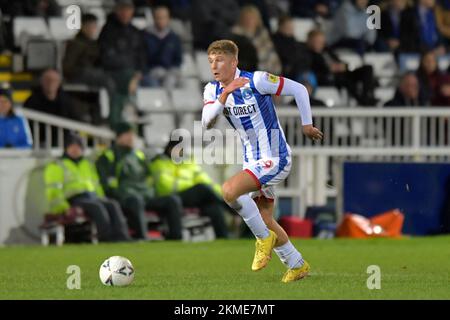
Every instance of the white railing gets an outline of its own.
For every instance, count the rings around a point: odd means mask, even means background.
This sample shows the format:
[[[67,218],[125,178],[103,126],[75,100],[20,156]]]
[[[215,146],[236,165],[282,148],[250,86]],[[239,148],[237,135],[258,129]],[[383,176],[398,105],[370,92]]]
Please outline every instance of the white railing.
[[[313,109],[315,127],[319,127],[324,133],[324,140],[320,142],[312,142],[303,135],[298,110],[292,107],[277,107],[277,113],[289,144],[293,151],[293,163],[290,175],[279,189],[279,196],[292,198],[294,202],[294,213],[303,216],[307,207],[311,205],[324,205],[330,196],[337,197],[339,210],[341,174],[341,163],[347,160],[372,161],[450,161],[450,109],[444,108],[356,108]],[[24,109],[23,113],[30,120],[33,133],[35,150],[48,149],[54,145],[50,133],[57,128],[57,146],[62,149],[64,130],[77,130],[85,133],[85,139],[91,139],[94,148],[99,144],[109,143],[115,135],[109,130],[38,112]],[[40,144],[39,125],[44,125],[46,134],[49,138]]]
[[[368,109],[363,108],[327,109],[313,109],[314,124],[324,132],[324,140],[320,142],[313,142],[309,140],[302,134],[298,111],[294,108],[278,108],[277,113],[289,144],[293,150],[293,164],[291,174],[279,190],[278,195],[284,197],[291,197],[294,201],[294,213],[300,216],[304,216],[307,207],[314,205],[325,205],[329,196],[336,197],[337,202],[338,216],[342,217],[342,200],[341,196],[342,176],[342,163],[347,160],[360,161],[387,161],[404,162],[409,161],[432,162],[450,161],[450,109],[444,108],[424,108],[400,108]]]
[[[324,140],[319,143],[313,143],[301,134],[301,125],[296,108],[278,108],[277,112],[289,143],[293,146],[336,147],[375,148],[398,147],[411,147],[415,148],[426,147],[450,147],[450,108],[431,108],[427,107],[419,108],[355,108],[313,109],[314,122],[324,133]]]
[[[28,119],[33,138],[33,148],[35,151],[46,150],[51,150],[52,148],[63,149],[64,143],[64,135],[67,130],[80,132],[83,139],[86,144],[94,148],[102,144],[109,144],[114,137],[114,133],[110,130],[106,128],[100,128],[95,126],[72,120],[24,108],[21,108],[23,115]],[[41,131],[45,133],[45,137],[41,137]]]

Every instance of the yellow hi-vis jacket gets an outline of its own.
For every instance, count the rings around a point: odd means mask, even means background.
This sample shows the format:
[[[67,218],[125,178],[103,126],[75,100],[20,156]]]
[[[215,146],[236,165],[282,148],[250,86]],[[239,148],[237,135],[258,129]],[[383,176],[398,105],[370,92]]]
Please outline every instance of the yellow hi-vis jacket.
[[[84,158],[77,162],[65,157],[49,164],[45,167],[44,177],[46,188],[46,196],[49,207],[49,211],[52,213],[64,213],[70,206],[68,199],[81,193],[90,192],[96,193],[98,196],[103,197],[104,195],[103,189],[99,183],[98,173],[94,165],[88,160]]]

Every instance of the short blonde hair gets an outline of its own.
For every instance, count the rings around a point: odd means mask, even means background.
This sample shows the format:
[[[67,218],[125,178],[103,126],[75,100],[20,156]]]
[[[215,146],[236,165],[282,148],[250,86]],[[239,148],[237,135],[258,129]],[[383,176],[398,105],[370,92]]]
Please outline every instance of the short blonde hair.
[[[229,40],[219,40],[212,42],[209,46],[207,50],[207,55],[214,54],[221,54],[219,53],[225,54],[229,54],[235,56],[237,59],[239,50],[238,47],[233,41]]]

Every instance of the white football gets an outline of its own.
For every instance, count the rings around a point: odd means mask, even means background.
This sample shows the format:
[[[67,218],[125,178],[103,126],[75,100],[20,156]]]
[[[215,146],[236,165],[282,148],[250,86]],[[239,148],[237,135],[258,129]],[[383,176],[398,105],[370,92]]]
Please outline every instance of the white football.
[[[110,286],[126,286],[132,283],[134,276],[134,269],[131,263],[127,258],[119,256],[112,256],[104,261],[100,267],[99,274],[101,282],[105,285]]]

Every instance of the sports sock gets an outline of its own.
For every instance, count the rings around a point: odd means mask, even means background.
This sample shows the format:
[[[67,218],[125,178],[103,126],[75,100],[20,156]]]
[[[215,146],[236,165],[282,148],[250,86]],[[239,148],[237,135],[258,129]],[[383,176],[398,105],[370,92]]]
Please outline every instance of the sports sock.
[[[292,243],[288,240],[288,242],[280,246],[274,248],[274,250],[279,257],[283,264],[285,264],[288,268],[292,269],[293,268],[298,268],[302,266],[304,262],[301,253],[294,247]]]
[[[240,210],[237,210],[239,214],[255,236],[255,237],[263,239],[267,238],[270,235],[269,230],[263,220],[258,208],[256,204],[250,196],[246,194],[241,196],[236,200],[240,206]]]

